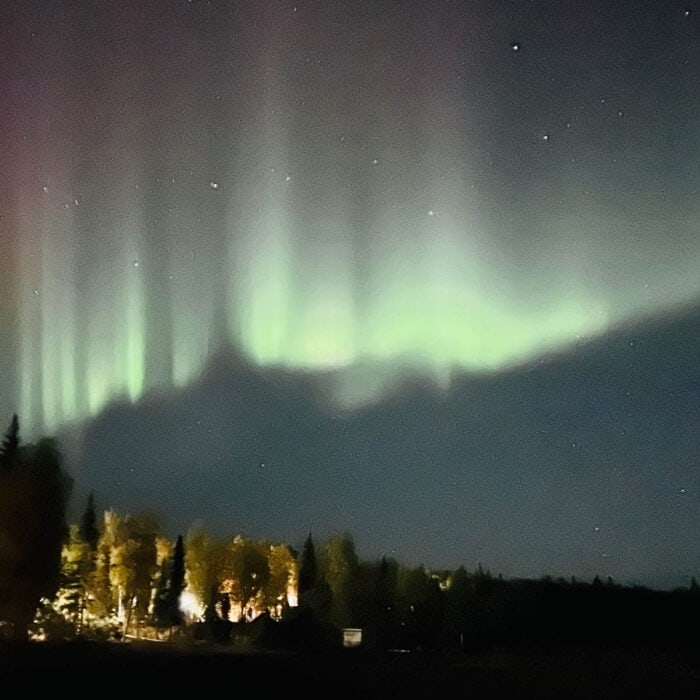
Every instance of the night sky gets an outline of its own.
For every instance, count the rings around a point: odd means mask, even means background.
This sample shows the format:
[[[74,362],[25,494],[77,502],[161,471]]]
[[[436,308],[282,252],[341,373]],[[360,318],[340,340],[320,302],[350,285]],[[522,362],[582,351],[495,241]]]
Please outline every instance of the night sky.
[[[99,507],[156,512],[172,537],[200,524],[213,533],[280,539],[298,546],[310,531],[317,540],[348,530],[364,560],[387,554],[408,565],[484,567],[507,576],[605,577],[659,587],[685,585],[700,572],[700,4],[638,0],[289,1],[21,1],[0,7],[0,423],[18,412],[23,440],[56,434],[76,482],[71,504],[76,518],[93,490]]]

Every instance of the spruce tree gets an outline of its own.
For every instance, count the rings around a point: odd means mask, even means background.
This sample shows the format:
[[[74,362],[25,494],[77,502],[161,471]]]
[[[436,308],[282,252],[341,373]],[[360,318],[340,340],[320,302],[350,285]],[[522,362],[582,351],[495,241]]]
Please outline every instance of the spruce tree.
[[[20,440],[19,435],[19,424],[18,415],[14,413],[9,427],[0,445],[0,467],[8,470],[11,469],[17,452]]]
[[[327,620],[332,602],[332,592],[319,566],[314,543],[310,532],[303,546],[300,565],[298,591],[299,610],[309,613],[314,617],[320,620]]]
[[[299,575],[298,592],[300,603],[305,595],[315,588],[317,580],[318,572],[318,566],[314,543],[310,532],[304,543],[302,551]]]
[[[183,625],[183,616],[179,606],[180,598],[185,586],[185,565],[184,542],[181,534],[177,539],[172,558],[164,566],[154,611],[155,622],[160,627],[170,627]]]
[[[183,536],[179,535],[177,539],[174,551],[170,582],[170,587],[172,602],[175,612],[174,616],[177,620],[178,625],[182,622],[182,614],[179,607],[180,598],[185,588],[186,582],[185,552]]]
[[[62,469],[63,458],[54,439],[42,438],[37,443],[17,448],[13,460],[21,465],[21,469],[0,469],[0,530],[4,544],[0,549],[0,620],[8,623],[9,633],[20,639],[25,638],[42,598],[52,599],[60,583],[62,547],[68,539],[69,530],[66,518],[66,509],[72,485],[72,478]],[[3,456],[11,454],[18,435],[16,429],[9,432],[9,438],[3,445]]]
[[[94,500],[94,495],[90,492],[87,505],[81,519],[80,528],[80,536],[89,546],[91,551],[96,551],[100,534],[97,525]]]

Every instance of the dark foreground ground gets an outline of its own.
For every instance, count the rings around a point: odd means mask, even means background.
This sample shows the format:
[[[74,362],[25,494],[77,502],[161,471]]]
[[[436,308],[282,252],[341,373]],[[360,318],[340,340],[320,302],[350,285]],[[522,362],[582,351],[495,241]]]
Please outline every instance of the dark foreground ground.
[[[166,644],[144,643],[112,643],[98,644],[75,642],[60,645],[33,643],[17,646],[0,646],[0,689],[15,688],[31,696],[39,692],[45,697],[73,692],[97,694],[97,698],[117,692],[197,692],[235,693],[237,697],[266,698],[301,692],[308,698],[439,698],[531,698],[584,699],[629,698],[700,699],[700,648],[675,650],[574,647],[440,655],[428,653],[374,653],[358,649],[323,653],[260,652],[256,653],[173,648]]]

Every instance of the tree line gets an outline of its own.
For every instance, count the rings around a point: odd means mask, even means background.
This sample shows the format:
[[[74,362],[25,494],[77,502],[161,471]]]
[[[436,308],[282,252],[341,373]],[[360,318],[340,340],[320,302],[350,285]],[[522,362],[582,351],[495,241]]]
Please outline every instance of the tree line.
[[[172,541],[164,534],[156,517],[149,513],[121,514],[107,508],[99,518],[94,497],[91,493],[79,523],[68,524],[65,512],[72,487],[55,440],[44,438],[33,444],[20,444],[18,419],[15,414],[0,446],[0,636],[13,639],[125,639],[129,637],[180,639],[249,647],[324,648],[343,646],[345,629],[361,630],[361,646],[384,650],[473,650],[513,644],[614,643],[693,645],[700,620],[700,590],[693,578],[690,587],[667,591],[618,585],[611,580],[505,579],[483,569],[432,570],[424,566],[408,567],[387,556],[375,561],[360,560],[351,533],[342,533],[318,544],[309,532],[299,550],[287,543],[251,539],[243,536],[215,537],[198,527]]]

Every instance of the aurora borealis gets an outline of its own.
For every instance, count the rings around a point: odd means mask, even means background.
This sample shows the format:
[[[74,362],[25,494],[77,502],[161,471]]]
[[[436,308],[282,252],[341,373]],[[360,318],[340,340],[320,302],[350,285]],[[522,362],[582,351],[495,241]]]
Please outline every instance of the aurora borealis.
[[[27,437],[96,419],[117,399],[137,404],[162,392],[188,392],[216,353],[229,345],[254,367],[327,380],[327,410],[370,410],[404,372],[428,377],[444,389],[467,375],[498,377],[632,324],[690,309],[700,296],[700,10],[682,3],[624,2],[284,2],[84,2],[7,2],[0,12],[2,41],[0,211],[0,416],[18,412]]]

